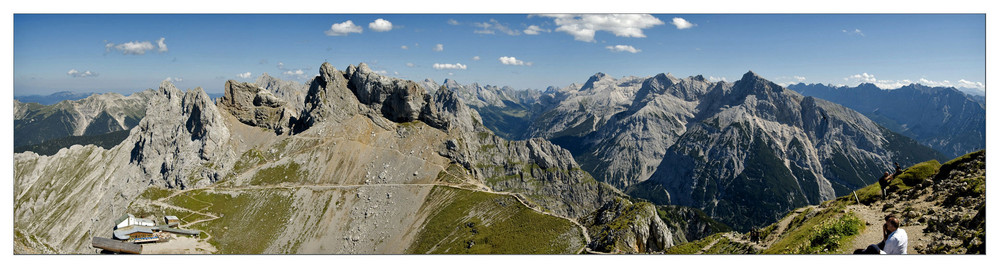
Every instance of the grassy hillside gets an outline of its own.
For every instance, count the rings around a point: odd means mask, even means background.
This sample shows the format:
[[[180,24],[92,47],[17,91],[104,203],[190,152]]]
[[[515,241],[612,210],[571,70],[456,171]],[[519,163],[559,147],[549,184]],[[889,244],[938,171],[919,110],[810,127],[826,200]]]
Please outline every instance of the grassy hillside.
[[[567,220],[539,213],[524,206],[514,197],[447,187],[437,186],[431,192],[428,200],[421,210],[434,210],[424,223],[413,244],[407,249],[407,253],[464,254],[562,254],[577,253],[584,245],[582,230]]]

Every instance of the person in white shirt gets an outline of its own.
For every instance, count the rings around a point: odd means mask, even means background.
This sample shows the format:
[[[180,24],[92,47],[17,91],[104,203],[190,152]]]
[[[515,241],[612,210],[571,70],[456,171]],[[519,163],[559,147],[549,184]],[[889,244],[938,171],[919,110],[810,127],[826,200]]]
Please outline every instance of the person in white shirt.
[[[906,254],[908,243],[908,238],[905,230],[898,227],[900,224],[896,217],[891,214],[885,217],[885,222],[883,226],[883,241],[877,244],[869,245],[865,250],[857,249],[854,254]]]
[[[886,216],[886,226],[887,230],[890,234],[886,240],[885,244],[880,253],[883,254],[907,254],[908,240],[907,234],[905,230],[899,227],[899,221],[892,215]]]

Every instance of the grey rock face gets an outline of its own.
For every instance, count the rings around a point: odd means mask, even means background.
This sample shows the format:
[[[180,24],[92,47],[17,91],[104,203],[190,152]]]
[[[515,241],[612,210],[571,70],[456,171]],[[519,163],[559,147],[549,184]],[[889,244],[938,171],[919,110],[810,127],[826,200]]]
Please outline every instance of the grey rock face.
[[[621,188],[644,181],[655,171],[668,147],[687,130],[687,124],[696,116],[698,101],[708,90],[722,85],[693,77],[678,79],[666,74],[659,74],[644,81],[635,98],[625,111],[619,113],[608,119],[606,123],[595,131],[577,140],[555,140],[560,144],[574,143],[581,146],[574,149],[578,160],[583,164],[583,168],[600,180]]]
[[[339,121],[351,115],[357,114],[360,110],[358,104],[357,99],[348,88],[348,81],[346,75],[328,63],[323,63],[320,68],[320,75],[311,81],[308,92],[304,99],[305,104],[300,119],[295,125],[294,132],[300,132],[320,122],[329,120],[334,121]]]
[[[530,137],[541,137],[549,139],[554,139],[562,137],[582,137],[602,127],[611,117],[620,112],[627,110],[646,78],[634,77],[627,77],[618,79],[599,73],[590,78],[582,87],[577,88],[572,85],[552,94],[559,99],[559,104],[541,115],[533,122],[528,130]]]
[[[439,90],[433,95],[424,95],[426,105],[421,109],[420,120],[436,128],[446,130],[451,128],[455,128],[467,132],[473,132],[480,118],[476,111],[472,110],[465,105],[461,101],[454,92],[446,90]]]
[[[254,84],[268,91],[276,97],[285,102],[288,109],[293,115],[294,117],[298,118],[300,112],[304,109],[305,101],[305,97],[308,91],[308,84],[305,84],[293,81],[288,81],[275,78],[265,73],[256,80]]]
[[[601,208],[581,219],[581,224],[587,226],[592,239],[590,248],[597,251],[616,253],[652,253],[661,252],[674,245],[672,233],[664,222],[657,215],[655,206],[649,203],[632,203],[624,199],[618,198],[604,204]]]
[[[213,104],[207,94],[200,88],[183,93],[168,82],[163,82],[156,94],[151,99],[147,115],[133,131],[123,144],[132,146],[130,163],[138,165],[151,184],[182,188],[193,183],[188,180],[189,175],[199,175],[194,178],[208,178],[209,182],[199,181],[200,185],[205,185],[220,179],[223,160],[231,160],[235,155],[230,147],[225,146],[229,139],[229,130],[224,124],[222,116]],[[203,167],[202,163],[214,163],[218,165],[212,168]],[[177,122],[183,122],[183,128],[177,128]]]
[[[239,121],[252,126],[256,126],[273,130],[278,134],[282,134],[290,132],[292,125],[295,121],[293,114],[287,107],[287,102],[275,96],[270,92],[255,85],[250,83],[228,80],[225,86],[225,95],[219,99],[218,107],[223,110],[227,111],[236,117]]]
[[[385,118],[397,122],[408,122],[418,119],[423,107],[427,103],[424,97],[428,92],[412,81],[386,77],[373,72],[365,63],[361,63],[356,69],[349,69],[347,75],[350,79],[348,83],[360,102],[367,105],[374,110],[382,113]]]

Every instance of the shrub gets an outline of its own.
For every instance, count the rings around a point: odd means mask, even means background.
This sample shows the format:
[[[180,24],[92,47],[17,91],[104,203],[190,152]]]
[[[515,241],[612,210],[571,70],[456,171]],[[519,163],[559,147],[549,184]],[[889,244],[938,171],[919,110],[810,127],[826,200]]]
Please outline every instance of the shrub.
[[[809,245],[801,249],[798,253],[819,253],[836,251],[846,242],[850,240],[853,236],[859,234],[861,230],[864,226],[864,222],[852,212],[831,221],[827,221],[817,226],[813,226],[811,237],[809,240]]]

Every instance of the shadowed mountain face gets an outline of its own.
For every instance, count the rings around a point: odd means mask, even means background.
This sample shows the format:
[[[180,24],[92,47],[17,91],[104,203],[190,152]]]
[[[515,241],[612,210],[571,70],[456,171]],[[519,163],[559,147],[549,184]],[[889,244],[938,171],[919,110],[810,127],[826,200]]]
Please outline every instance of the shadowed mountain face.
[[[836,104],[790,91],[751,72],[735,83],[711,82],[700,76],[679,79],[666,74],[645,78],[614,79],[600,73],[592,77],[583,86],[545,91],[559,103],[533,119],[527,134],[544,137],[570,150],[583,168],[602,181],[627,190],[630,195],[662,204],[673,204],[697,207],[739,230],[772,221],[794,207],[819,202],[872,182],[895,161],[907,166],[919,160],[942,158],[937,152],[882,127],[859,113]],[[476,108],[482,113],[489,113],[488,109]]]
[[[930,87],[915,84],[892,90],[883,90],[872,84],[865,83],[854,87],[836,87],[818,84],[803,84],[788,85],[788,88],[807,96],[813,96],[846,106],[861,113],[886,128],[909,137],[944,154],[951,159],[965,153],[985,148],[985,102],[978,101],[983,97],[967,95],[954,88]]]
[[[26,103],[16,100],[14,102],[14,147],[42,144],[45,141],[73,136],[93,136],[130,129],[138,124],[145,114],[147,103],[154,91],[148,90],[125,96],[115,93],[97,94],[78,100],[68,100],[49,105],[45,105],[37,103]]]

